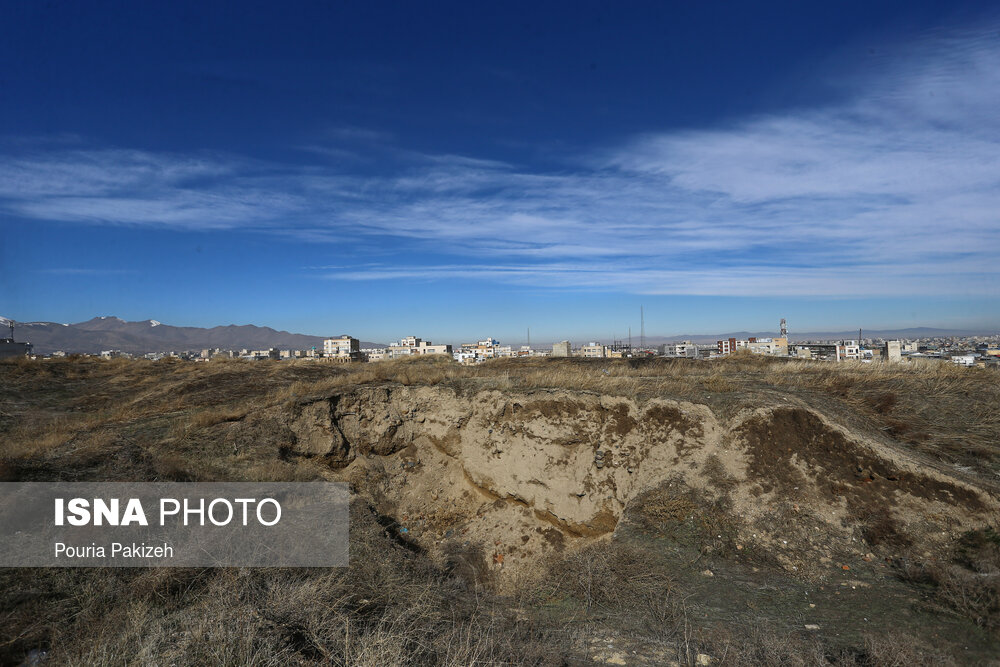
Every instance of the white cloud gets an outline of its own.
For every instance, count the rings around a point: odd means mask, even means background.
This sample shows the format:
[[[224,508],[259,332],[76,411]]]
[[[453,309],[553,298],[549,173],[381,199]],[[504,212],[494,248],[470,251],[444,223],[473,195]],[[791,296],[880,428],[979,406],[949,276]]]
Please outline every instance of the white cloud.
[[[562,172],[539,172],[488,159],[396,151],[395,172],[380,177],[348,175],[331,167],[294,167],[220,155],[177,156],[122,150],[51,150],[14,154],[0,163],[0,208],[21,217],[98,224],[150,225],[188,229],[242,228],[287,235],[303,241],[366,245],[454,258],[439,266],[357,266],[323,271],[346,279],[475,279],[519,285],[598,289],[644,293],[815,295],[997,293],[1000,283],[1000,147],[1000,45],[985,33],[944,38],[909,48],[899,60],[840,83],[851,91],[836,105],[749,118],[730,126],[640,135],[614,150],[584,155]],[[337,142],[386,142],[388,136],[357,128],[338,128],[329,134]],[[349,155],[333,145],[330,158]]]

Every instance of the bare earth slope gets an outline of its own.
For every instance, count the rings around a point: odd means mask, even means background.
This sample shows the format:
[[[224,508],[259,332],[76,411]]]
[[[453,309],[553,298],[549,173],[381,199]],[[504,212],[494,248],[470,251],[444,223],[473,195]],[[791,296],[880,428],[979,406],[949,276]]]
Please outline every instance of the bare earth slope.
[[[553,541],[544,537],[551,526],[566,538],[595,537],[614,532],[630,501],[670,479],[697,490],[722,484],[742,525],[742,540],[772,547],[779,560],[821,567],[831,559],[818,552],[813,562],[803,557],[817,534],[846,541],[873,516],[893,523],[911,539],[932,548],[950,540],[953,532],[982,526],[999,508],[995,499],[976,486],[921,465],[903,450],[840,427],[808,407],[783,405],[744,410],[722,424],[707,405],[657,398],[642,400],[563,390],[538,390],[524,393],[489,390],[463,395],[447,387],[383,387],[362,389],[297,405],[298,417],[290,420],[295,453],[323,456],[349,480],[365,479],[375,468],[390,479],[386,484],[395,515],[447,515],[457,520],[411,531],[419,542],[427,533],[429,547],[448,530],[457,530],[516,558],[505,562],[514,564],[544,552]],[[774,526],[769,510],[786,501],[795,503],[797,516],[790,526]],[[869,552],[863,542],[854,544],[855,558]]]

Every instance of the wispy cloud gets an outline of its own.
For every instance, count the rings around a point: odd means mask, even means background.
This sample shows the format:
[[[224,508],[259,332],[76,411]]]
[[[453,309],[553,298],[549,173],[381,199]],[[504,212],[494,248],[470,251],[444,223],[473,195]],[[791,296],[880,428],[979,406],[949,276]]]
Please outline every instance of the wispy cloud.
[[[910,47],[900,59],[838,83],[849,88],[842,103],[745,119],[726,127],[644,134],[612,149],[565,157],[565,170],[544,172],[474,156],[428,155],[396,150],[381,176],[351,176],[340,166],[287,166],[222,155],[183,156],[82,148],[12,151],[0,164],[0,207],[9,214],[28,218],[98,224],[146,225],[191,229],[241,229],[280,234],[306,242],[379,247],[398,258],[435,256],[435,264],[409,259],[392,266],[361,263],[314,270],[317,274],[352,280],[415,279],[433,281],[468,279],[560,289],[582,288],[647,293],[802,295],[997,293],[1000,284],[1000,148],[1000,48],[992,32],[940,38]],[[352,145],[391,141],[387,135],[360,128],[338,128],[308,149],[334,159],[355,156]]]
[[[59,267],[55,268],[39,269],[38,273],[63,276],[76,276],[80,277],[95,276],[106,276],[127,275],[137,273],[133,270],[121,269],[93,268],[67,267]]]

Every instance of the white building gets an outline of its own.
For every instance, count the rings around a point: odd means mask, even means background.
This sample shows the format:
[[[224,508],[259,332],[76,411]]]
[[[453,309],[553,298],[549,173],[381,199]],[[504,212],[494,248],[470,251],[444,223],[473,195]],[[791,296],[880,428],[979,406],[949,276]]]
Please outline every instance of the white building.
[[[697,358],[699,354],[697,345],[690,341],[682,341],[684,342],[677,343],[673,345],[673,356],[680,357],[686,357]]]
[[[588,358],[603,358],[607,356],[606,350],[606,346],[597,342],[591,342],[586,345],[580,347],[580,356]]]
[[[861,355],[859,342],[854,340],[850,340],[848,341],[843,341],[836,345],[836,361],[855,360],[860,360]]]
[[[359,340],[348,335],[344,335],[339,337],[325,339],[323,343],[323,357],[341,361],[357,361],[361,359],[360,344]]]
[[[435,345],[428,341],[424,341],[417,337],[409,336],[400,340],[398,344],[389,346],[386,351],[388,358],[392,359],[414,355],[439,354],[452,354],[452,345]]]
[[[475,352],[470,352],[463,349],[459,351],[453,353],[453,358],[460,363],[469,364],[475,363],[477,359]]]
[[[511,346],[502,346],[498,340],[491,337],[486,339],[480,340],[475,343],[465,343],[461,345],[460,353],[456,353],[456,360],[459,354],[463,355],[461,360],[469,359],[469,354],[476,362],[499,357],[505,357],[516,356]]]

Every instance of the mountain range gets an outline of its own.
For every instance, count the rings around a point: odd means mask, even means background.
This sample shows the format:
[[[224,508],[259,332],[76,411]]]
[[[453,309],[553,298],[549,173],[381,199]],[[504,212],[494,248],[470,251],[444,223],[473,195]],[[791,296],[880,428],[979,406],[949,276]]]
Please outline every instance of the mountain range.
[[[232,325],[209,328],[171,326],[154,320],[130,322],[112,316],[105,316],[74,324],[43,322],[16,323],[14,339],[32,343],[35,352],[41,354],[56,352],[96,354],[104,350],[116,350],[136,354],[153,352],[199,350],[209,348],[236,349],[308,349],[312,347],[322,348],[324,337],[298,334],[252,325]],[[0,316],[0,336],[6,336],[9,319]],[[361,341],[361,347],[384,347],[382,344]]]

